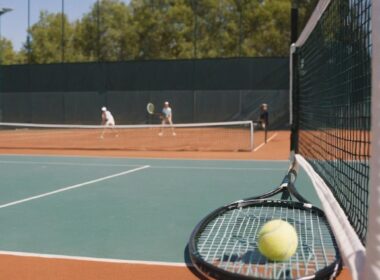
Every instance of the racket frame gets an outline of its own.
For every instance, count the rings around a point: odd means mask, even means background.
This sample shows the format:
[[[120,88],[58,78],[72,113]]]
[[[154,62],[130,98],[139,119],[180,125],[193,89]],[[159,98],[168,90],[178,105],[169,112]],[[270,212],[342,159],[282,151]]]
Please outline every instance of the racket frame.
[[[293,163],[280,186],[264,194],[246,199],[236,201],[227,205],[220,207],[213,211],[200,221],[191,233],[189,244],[189,253],[191,261],[194,266],[201,274],[207,278],[224,279],[261,279],[266,280],[269,278],[264,278],[242,275],[230,272],[215,266],[209,263],[199,256],[197,249],[196,238],[201,231],[216,217],[221,215],[228,211],[235,209],[244,208],[251,206],[260,206],[258,205],[274,206],[274,205],[296,209],[311,211],[325,220],[328,226],[328,223],[324,211],[313,205],[299,194],[294,185],[297,175],[298,165]],[[320,279],[333,278],[341,272],[342,264],[342,259],[337,246],[336,251],[337,255],[336,260],[324,268],[311,275],[306,275],[298,279]],[[282,194],[281,199],[269,199],[278,194]],[[328,227],[332,237],[335,241],[335,237],[330,227]],[[291,199],[296,197],[297,201]]]
[[[149,102],[150,103],[147,103],[146,109],[148,113],[148,114],[153,115],[155,114],[155,105],[153,103]],[[153,110],[150,109],[153,107]]]

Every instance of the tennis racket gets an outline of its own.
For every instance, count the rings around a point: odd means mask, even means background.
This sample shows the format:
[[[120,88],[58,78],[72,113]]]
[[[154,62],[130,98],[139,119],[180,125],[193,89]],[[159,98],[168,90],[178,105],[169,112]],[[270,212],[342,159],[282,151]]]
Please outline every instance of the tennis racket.
[[[326,279],[335,277],[341,270],[341,257],[334,236],[323,211],[313,206],[297,192],[294,186],[297,175],[298,165],[293,163],[280,186],[273,190],[260,196],[250,198],[232,203],[215,210],[203,219],[192,232],[189,243],[189,252],[191,260],[196,269],[208,278],[223,279]],[[258,247],[258,232],[265,223],[274,219],[282,219],[293,225],[297,232],[299,241],[296,253],[288,261],[270,261],[260,254]],[[280,199],[274,198],[280,195]]]
[[[146,107],[147,112],[151,115],[154,115],[155,113],[155,108],[154,104],[149,102]]]
[[[148,103],[146,108],[149,115],[154,116],[156,116],[160,118],[161,119],[163,118],[161,113],[156,113],[155,109],[155,105],[152,103]]]

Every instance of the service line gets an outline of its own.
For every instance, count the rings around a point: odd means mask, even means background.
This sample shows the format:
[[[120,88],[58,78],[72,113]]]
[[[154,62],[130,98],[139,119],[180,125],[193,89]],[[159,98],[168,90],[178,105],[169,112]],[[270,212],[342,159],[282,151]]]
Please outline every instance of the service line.
[[[53,191],[34,196],[23,199],[8,203],[0,205],[0,209],[16,205],[27,202],[33,200],[53,195],[59,193],[78,188],[110,179],[128,174],[136,172],[150,167],[149,165],[145,165],[137,168],[125,171],[111,175],[92,180],[78,184],[58,189],[58,190]]]

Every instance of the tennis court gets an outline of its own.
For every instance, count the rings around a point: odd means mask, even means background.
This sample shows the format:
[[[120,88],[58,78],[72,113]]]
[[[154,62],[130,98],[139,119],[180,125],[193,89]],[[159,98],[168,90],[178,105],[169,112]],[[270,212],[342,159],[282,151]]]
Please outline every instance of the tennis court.
[[[32,256],[55,255],[59,258],[96,258],[111,262],[136,261],[140,263],[155,262],[170,266],[183,266],[186,261],[186,249],[189,235],[194,227],[205,214],[218,207],[227,203],[268,191],[278,184],[288,167],[288,161],[222,160],[192,160],[76,157],[1,155],[0,160],[0,174],[2,181],[0,204],[1,227],[0,232],[2,254],[26,253]],[[309,184],[307,177],[300,175],[299,184]],[[314,193],[304,194],[312,200],[317,198]]]
[[[192,61],[173,63],[173,75],[167,70],[168,62],[142,65],[112,64],[101,58],[98,39],[98,59],[78,68],[64,65],[64,5],[62,0],[62,67],[9,67],[2,80],[10,83],[2,89],[0,109],[0,148],[0,278],[9,279],[322,279],[380,279],[379,171],[380,167],[380,83],[380,2],[367,0],[318,0],[302,32],[298,34],[298,1],[291,1],[291,42],[289,60],[289,84],[277,85],[267,77],[281,78],[286,71],[273,68],[268,75],[258,67],[233,60],[223,66],[199,59],[194,35]],[[193,5],[193,35],[198,34],[198,5]],[[97,1],[96,10],[99,36],[100,28],[100,3],[113,1]],[[239,26],[243,27],[243,7],[228,8],[239,12]],[[99,114],[96,108],[102,108],[102,126],[97,125]],[[156,112],[154,104],[165,104],[161,114]],[[83,74],[73,79],[69,68]],[[170,103],[174,105],[175,121],[173,125]],[[116,73],[129,73],[130,80]],[[268,5],[259,1],[260,10]],[[117,117],[117,126],[109,108]],[[13,9],[2,8],[3,14]],[[162,76],[174,78],[166,80]]]

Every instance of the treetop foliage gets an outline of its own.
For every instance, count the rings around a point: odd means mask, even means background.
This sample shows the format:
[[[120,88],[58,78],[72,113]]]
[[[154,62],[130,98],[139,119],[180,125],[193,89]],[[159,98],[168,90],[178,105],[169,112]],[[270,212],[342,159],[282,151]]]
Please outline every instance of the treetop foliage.
[[[119,0],[100,0],[94,2],[89,11],[76,21],[70,22],[65,14],[40,11],[39,21],[32,25],[28,33],[28,38],[19,52],[14,51],[11,42],[5,39],[0,41],[3,53],[2,62],[6,64],[72,62],[111,61],[161,59],[174,59],[261,56],[288,56],[290,41],[290,18],[291,0],[131,0],[128,5]],[[299,0],[300,27],[304,25],[318,0]]]

